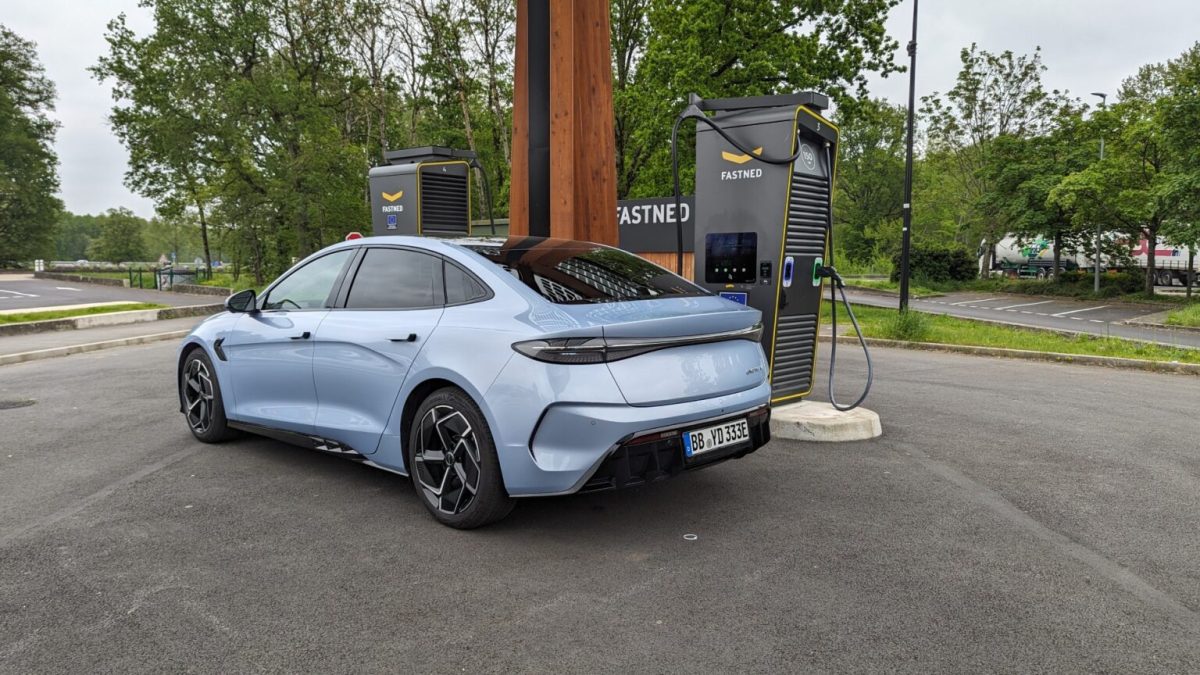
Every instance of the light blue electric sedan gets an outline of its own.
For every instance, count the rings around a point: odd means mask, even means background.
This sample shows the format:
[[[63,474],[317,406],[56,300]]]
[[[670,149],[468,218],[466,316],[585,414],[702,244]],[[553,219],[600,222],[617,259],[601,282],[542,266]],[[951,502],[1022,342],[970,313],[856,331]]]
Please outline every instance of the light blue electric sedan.
[[[180,345],[177,374],[181,409],[196,439],[217,443],[242,430],[335,454],[409,477],[434,518],[455,528],[473,528],[504,518],[519,497],[557,495],[639,485],[752,452],[769,440],[769,387],[758,311],[721,298],[630,253],[593,243],[532,237],[454,240],[410,237],[374,237],[335,244],[303,260],[258,295],[243,290],[226,301],[228,311],[203,321]]]

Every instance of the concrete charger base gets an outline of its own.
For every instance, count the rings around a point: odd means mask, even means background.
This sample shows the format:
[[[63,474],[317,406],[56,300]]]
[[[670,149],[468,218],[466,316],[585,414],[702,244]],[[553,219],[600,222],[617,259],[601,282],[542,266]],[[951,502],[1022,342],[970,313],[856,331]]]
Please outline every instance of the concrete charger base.
[[[804,441],[827,442],[838,442],[868,440],[881,436],[882,428],[878,414],[862,407],[847,412],[837,411],[830,403],[814,401],[802,401],[772,409],[770,426],[772,437]]]

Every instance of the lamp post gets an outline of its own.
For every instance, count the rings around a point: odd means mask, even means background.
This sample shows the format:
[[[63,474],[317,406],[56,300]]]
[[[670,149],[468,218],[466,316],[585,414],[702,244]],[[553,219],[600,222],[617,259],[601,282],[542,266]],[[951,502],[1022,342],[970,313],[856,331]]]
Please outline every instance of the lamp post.
[[[1101,225],[1099,220],[1096,225],[1094,260],[1094,293],[1098,295],[1100,291],[1100,267],[1101,245]],[[1103,110],[1106,106],[1107,93],[1102,92],[1093,92],[1092,95],[1101,98],[1101,107]],[[1105,151],[1105,141],[1102,134],[1100,140],[1099,159],[1103,162]]]
[[[904,313],[909,307],[909,264],[912,215],[913,152],[915,92],[915,78],[917,58],[917,34],[918,0],[913,0],[912,38],[907,47],[907,51],[910,57],[910,75],[907,120],[906,158],[904,190],[899,310]]]

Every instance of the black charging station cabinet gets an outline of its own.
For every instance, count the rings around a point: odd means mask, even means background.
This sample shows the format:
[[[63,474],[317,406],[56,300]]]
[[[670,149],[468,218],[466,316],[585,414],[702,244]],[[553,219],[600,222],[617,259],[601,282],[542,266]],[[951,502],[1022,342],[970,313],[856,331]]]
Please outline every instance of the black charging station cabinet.
[[[697,125],[695,210],[694,277],[698,284],[727,298],[759,309],[763,316],[763,346],[769,361],[773,404],[798,400],[811,392],[813,386],[822,280],[818,273],[827,257],[833,180],[839,130],[820,114],[828,107],[828,98],[813,91],[790,95],[692,101],[703,111],[715,113],[709,118],[750,152],[741,152],[705,124]],[[772,164],[757,160],[753,155],[784,158],[797,155],[791,164]]]
[[[471,163],[476,157],[474,152],[434,146],[388,151],[383,155],[387,164],[368,170],[373,233],[378,235],[467,236],[470,232],[471,194]]]

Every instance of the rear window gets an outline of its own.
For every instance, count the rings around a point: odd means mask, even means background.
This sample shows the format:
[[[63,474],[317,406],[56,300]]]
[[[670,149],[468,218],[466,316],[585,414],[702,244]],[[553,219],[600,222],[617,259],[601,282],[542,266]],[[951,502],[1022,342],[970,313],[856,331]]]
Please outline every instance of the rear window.
[[[710,295],[707,291],[631,253],[607,247],[590,245],[576,241],[546,239],[534,244],[530,238],[518,238],[521,247],[499,246],[468,246],[473,250],[503,268],[544,297],[555,303],[568,304],[641,300],[668,297]]]

